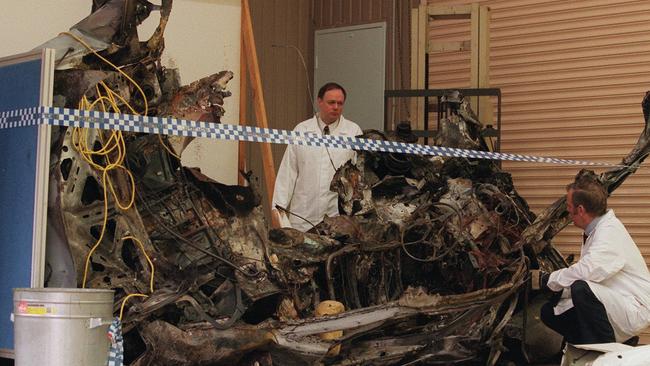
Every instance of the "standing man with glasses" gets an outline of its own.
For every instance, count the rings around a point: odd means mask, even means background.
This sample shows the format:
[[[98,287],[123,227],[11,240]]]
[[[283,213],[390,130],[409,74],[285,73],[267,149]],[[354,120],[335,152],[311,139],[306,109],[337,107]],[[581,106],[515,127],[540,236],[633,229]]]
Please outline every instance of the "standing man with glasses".
[[[611,209],[607,209],[607,191],[593,176],[583,175],[567,186],[567,210],[575,226],[584,230],[584,241],[581,249],[580,260],[569,267],[557,270],[549,274],[538,270],[531,271],[533,289],[548,289],[557,293],[556,300],[545,304],[541,310],[541,319],[543,323],[563,336],[569,344],[588,344],[618,342],[624,342],[637,335],[650,324],[650,274],[644,259],[635,243],[621,222]]]
[[[338,215],[338,207],[337,194],[330,190],[330,184],[336,170],[349,160],[355,158],[355,152],[351,150],[334,148],[288,145],[282,160],[276,179],[273,197],[272,210],[272,227],[292,227],[304,232],[310,229],[315,225],[322,221],[325,215],[330,217]],[[340,85],[333,82],[328,82],[319,89],[317,101],[319,111],[311,118],[300,123],[295,127],[294,131],[319,135],[356,136],[362,134],[360,127],[355,123],[344,118],[342,114],[346,98],[346,90]]]

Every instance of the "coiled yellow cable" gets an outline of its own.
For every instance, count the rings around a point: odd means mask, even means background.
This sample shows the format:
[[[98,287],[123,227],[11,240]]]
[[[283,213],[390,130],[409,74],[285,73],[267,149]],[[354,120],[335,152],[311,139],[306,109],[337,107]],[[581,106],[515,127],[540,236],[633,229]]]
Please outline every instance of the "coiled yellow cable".
[[[103,196],[104,200],[103,221],[99,237],[89,252],[86,257],[82,287],[85,288],[90,260],[93,254],[102,241],[106,230],[108,215],[108,191],[106,187],[110,190],[116,204],[119,208],[126,211],[133,206],[135,198],[135,182],[132,174],[123,164],[126,154],[125,142],[121,131],[112,130],[106,140],[101,130],[99,136],[102,147],[96,151],[88,143],[88,129],[74,128],[72,132],[72,144],[85,162],[102,173]],[[103,112],[112,111],[116,113],[121,113],[118,102],[122,103],[133,114],[139,114],[123,97],[116,93],[102,81],[94,87],[98,97],[91,103],[85,94],[79,103],[79,110],[93,110],[99,107]],[[131,187],[129,203],[123,204],[114,187],[108,172],[115,169],[123,169],[128,175]],[[75,39],[100,59],[112,67],[133,84],[142,96],[144,104],[144,115],[148,113],[148,103],[147,98],[141,87],[128,75],[105,58],[100,55],[83,40],[72,33],[62,32]],[[150,266],[151,272],[149,287],[150,292],[154,293],[154,282],[155,268],[141,241],[133,236],[125,236],[122,240],[130,239],[138,244]],[[124,307],[128,299],[132,297],[147,297],[147,295],[135,293],[127,295],[122,301],[119,318],[122,319]],[[93,157],[100,157],[104,158],[105,166],[95,162]],[[161,138],[161,144],[173,155],[177,157],[164,143]]]

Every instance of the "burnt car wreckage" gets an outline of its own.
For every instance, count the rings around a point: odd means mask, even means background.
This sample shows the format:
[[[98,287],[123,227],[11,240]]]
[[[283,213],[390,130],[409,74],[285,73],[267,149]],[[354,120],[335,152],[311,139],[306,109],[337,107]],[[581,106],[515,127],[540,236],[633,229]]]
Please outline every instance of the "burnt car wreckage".
[[[78,286],[116,289],[115,314],[125,299],[123,318],[127,362],[133,365],[291,364],[361,365],[495,363],[503,350],[503,337],[518,338],[525,345],[526,312],[529,302],[526,278],[530,267],[553,270],[567,265],[549,241],[569,223],[564,197],[536,216],[514,189],[511,178],[492,161],[367,152],[358,151],[358,159],[339,168],[330,188],[338,193],[341,216],[326,219],[305,233],[290,229],[268,229],[254,178],[248,173],[249,186],[230,186],[214,182],[195,169],[181,166],[178,158],[189,139],[124,132],[122,148],[108,151],[104,148],[112,138],[107,131],[60,129],[54,131],[49,218],[51,235],[70,249]],[[124,98],[115,105],[128,104],[151,115],[219,122],[232,73],[224,71],[182,87],[175,72],[160,66],[164,32],[173,1],[163,0],[159,7],[142,0],[94,0],[91,15],[44,46],[59,48],[55,81],[55,101],[58,106],[77,107],[84,96],[90,102],[101,98],[99,84]],[[485,150],[480,125],[461,96],[451,93],[443,103],[450,113],[442,122],[436,144]],[[638,168],[649,152],[648,97],[643,102],[646,126],[636,146],[620,167],[597,176],[611,192]],[[155,9],[162,15],[157,29],[148,41],[138,42],[136,26]],[[313,310],[325,300],[337,300],[346,308],[339,314],[316,317]],[[364,138],[401,140],[402,136],[366,130]],[[117,170],[97,169],[114,163],[120,153],[125,161]],[[322,333],[343,330],[342,336],[326,340]],[[107,64],[106,60],[120,67],[134,82]],[[90,150],[80,149],[80,135]],[[130,294],[148,294],[129,299]],[[122,204],[132,198],[133,206]]]

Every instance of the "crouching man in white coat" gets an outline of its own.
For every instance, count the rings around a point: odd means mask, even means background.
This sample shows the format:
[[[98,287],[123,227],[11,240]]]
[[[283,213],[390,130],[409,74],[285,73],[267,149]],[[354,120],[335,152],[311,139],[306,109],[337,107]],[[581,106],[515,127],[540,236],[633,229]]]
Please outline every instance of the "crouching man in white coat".
[[[330,190],[330,185],[335,172],[342,165],[355,157],[355,151],[335,148],[288,145],[278,172],[274,188],[272,214],[272,227],[292,227],[301,231],[306,231],[322,221],[325,215],[330,217],[338,215],[338,195]],[[330,82],[322,86],[318,93],[318,103],[319,113],[313,117],[300,123],[295,127],[294,131],[319,135],[357,136],[363,133],[358,125],[342,116],[343,108],[346,98],[346,93],[343,87],[336,83]],[[280,207],[288,211],[280,211],[275,207]],[[286,212],[290,213],[287,218]]]
[[[623,225],[616,217],[611,209],[607,211],[607,193],[601,184],[590,177],[584,176],[567,186],[567,209],[575,225],[584,230],[584,243],[581,250],[580,260],[569,267],[555,271],[549,274],[539,271],[532,271],[533,288],[545,288],[562,293],[557,303],[548,303],[543,306],[541,312],[541,322],[562,335],[569,344],[588,344],[618,342],[623,342],[637,335],[650,324],[650,274],[641,253]]]

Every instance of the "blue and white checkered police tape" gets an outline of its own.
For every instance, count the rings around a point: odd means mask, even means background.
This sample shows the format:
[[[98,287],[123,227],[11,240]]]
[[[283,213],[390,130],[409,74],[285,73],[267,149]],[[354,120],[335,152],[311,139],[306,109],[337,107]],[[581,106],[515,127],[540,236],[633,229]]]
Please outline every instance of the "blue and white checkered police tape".
[[[327,135],[327,136],[293,131],[226,124],[220,124],[163,117],[152,117],[51,107],[35,107],[0,113],[0,129],[46,124],[61,126],[106,129],[133,132],[210,138],[215,139],[286,144],[317,147],[340,148],[369,151],[449,157],[460,157],[481,159],[573,165],[618,167],[622,165],[599,162],[582,161],[565,159],[483,151],[408,143],[358,138],[346,136]]]

